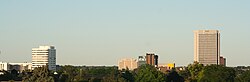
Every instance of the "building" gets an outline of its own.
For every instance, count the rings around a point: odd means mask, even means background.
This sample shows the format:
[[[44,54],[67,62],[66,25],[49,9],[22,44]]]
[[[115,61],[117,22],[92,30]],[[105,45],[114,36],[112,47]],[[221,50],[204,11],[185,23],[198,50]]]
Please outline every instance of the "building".
[[[158,68],[161,72],[166,73],[170,71],[175,68],[175,63],[169,63],[167,64],[160,64],[159,63]]]
[[[32,64],[33,63],[26,63],[28,62],[22,63],[12,63],[4,62],[0,62],[0,70],[10,71],[14,69],[18,71],[19,72],[21,72],[25,70],[31,70]]]
[[[167,65],[168,64],[159,64],[158,66],[158,70],[164,73],[166,73],[170,70],[166,69],[168,68]]]
[[[218,30],[197,30],[195,31],[194,32],[194,61],[196,61],[204,65],[208,65],[213,64],[219,65],[220,49],[220,34]]]
[[[146,63],[153,66],[157,67],[158,65],[158,55],[156,55],[153,53],[146,53]]]
[[[0,62],[0,70],[5,70],[5,71],[9,70],[9,66],[10,67],[8,63],[6,62]]]
[[[14,69],[20,72],[22,72],[24,70],[31,70],[32,68],[32,63],[25,62],[23,63],[9,63],[10,65],[10,70],[13,70]]]
[[[139,56],[138,58],[138,62],[137,63],[138,67],[142,65],[146,64],[146,60],[145,56]]]
[[[49,70],[54,70],[55,72],[56,68],[56,50],[54,46],[40,46],[37,48],[32,48],[32,70],[37,67],[47,66],[45,65],[47,65]]]
[[[225,58],[222,56],[220,56],[220,65],[225,66],[226,66],[226,58]]]
[[[167,66],[168,68],[166,69],[171,70],[175,68],[175,63],[168,63]]]
[[[120,70],[129,68],[127,69],[132,70],[133,70],[137,68],[137,60],[132,58],[124,58],[126,59],[122,59],[118,61],[118,69]]]

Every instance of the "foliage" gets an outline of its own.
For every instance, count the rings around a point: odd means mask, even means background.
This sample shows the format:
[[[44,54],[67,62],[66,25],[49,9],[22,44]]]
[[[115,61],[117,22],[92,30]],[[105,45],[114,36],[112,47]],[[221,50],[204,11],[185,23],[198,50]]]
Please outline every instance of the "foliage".
[[[193,64],[189,64],[185,70],[173,70],[169,71],[165,74],[161,72],[156,68],[150,65],[143,65],[138,68],[134,70],[127,70],[129,69],[122,70],[118,70],[118,68],[114,66],[115,67],[95,66],[72,66],[68,65],[60,67],[55,74],[48,70],[48,68],[46,67],[35,68],[33,71],[26,70],[19,73],[15,70],[7,71],[0,71],[5,74],[0,75],[0,80],[3,81],[18,81],[23,80],[23,82],[185,82],[239,82],[250,82],[250,71],[245,68],[244,69],[238,68],[234,68],[216,65],[212,65],[204,66],[203,65],[198,63],[199,62],[194,62]]]
[[[175,70],[172,70],[172,72],[171,70],[169,74],[167,74],[167,82],[184,82],[184,78],[178,74]]]
[[[47,66],[42,66],[44,67],[35,68],[33,71],[32,76],[29,77],[24,79],[23,81],[26,82],[54,82],[54,79],[50,73],[50,71],[49,71]]]
[[[210,66],[206,66],[199,75],[198,80],[200,82],[234,82],[235,72],[235,70],[231,68],[218,65],[208,65]]]
[[[1,75],[0,76],[0,81],[7,81],[12,79],[12,77],[11,73],[10,73],[6,71],[0,71],[5,74]]]
[[[190,70],[181,70],[180,72],[179,70],[179,75],[185,79],[183,80],[190,82],[191,80],[191,75],[189,71]]]
[[[121,76],[123,78],[127,81],[125,82],[134,82],[135,80],[134,74],[130,71],[129,71],[128,67],[126,70],[122,70],[121,73],[122,73]]]
[[[188,66],[188,70],[191,76],[187,79],[190,79],[188,80],[192,82],[196,82],[199,74],[203,69],[204,68],[203,64],[199,64],[198,62],[194,62],[193,64],[189,64]]]
[[[250,70],[248,70],[244,72],[236,77],[235,80],[237,82],[250,82]]]
[[[154,67],[150,65],[143,65],[139,67],[137,73],[136,71],[135,81],[138,82],[162,82],[166,81],[166,77],[165,77],[164,73],[163,73],[159,71]]]

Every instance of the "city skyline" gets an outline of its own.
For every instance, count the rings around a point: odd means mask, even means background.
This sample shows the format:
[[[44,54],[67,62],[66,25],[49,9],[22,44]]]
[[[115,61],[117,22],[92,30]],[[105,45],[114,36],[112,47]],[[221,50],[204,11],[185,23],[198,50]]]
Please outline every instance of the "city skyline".
[[[249,1],[244,1],[240,2],[234,1],[184,1],[183,2],[173,1],[108,1],[110,0],[97,3],[93,1],[9,1],[0,1],[0,51],[0,61],[13,62],[31,62],[31,49],[40,45],[55,45],[57,48],[57,64],[63,65],[67,64],[76,65],[117,65],[117,61],[121,58],[128,58],[132,57],[136,59],[139,56],[149,52],[153,52],[159,55],[159,63],[175,62],[177,66],[185,66],[193,62],[193,30],[213,29],[220,30],[221,36],[221,55],[227,59],[227,66],[250,65],[248,58],[250,57],[250,38],[247,38],[250,34],[248,31],[250,26],[248,22],[250,20],[249,16],[250,12]],[[110,59],[103,59],[104,56]]]

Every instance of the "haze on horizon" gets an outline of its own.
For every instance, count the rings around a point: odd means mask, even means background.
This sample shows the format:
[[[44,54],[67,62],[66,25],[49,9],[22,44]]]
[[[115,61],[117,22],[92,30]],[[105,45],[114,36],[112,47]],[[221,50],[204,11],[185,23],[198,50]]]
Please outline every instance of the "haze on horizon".
[[[54,45],[57,50],[57,64],[88,65],[117,65],[118,60],[122,58],[135,58],[148,52],[153,52],[159,55],[159,63],[170,63],[175,62],[177,66],[185,66],[193,62],[193,30],[208,29],[215,29],[220,30],[221,36],[221,55],[227,58],[227,66],[250,65],[249,61],[250,53],[250,40],[249,36],[250,24],[250,8],[249,1],[233,1],[223,0],[219,1],[215,0],[209,1],[167,1],[163,0],[153,1],[149,0],[139,1],[126,0],[126,1],[109,0],[87,1],[76,0],[72,1],[63,0],[45,1],[22,0],[18,1],[2,0],[0,3],[0,61],[13,62],[31,62],[31,49],[40,45]]]

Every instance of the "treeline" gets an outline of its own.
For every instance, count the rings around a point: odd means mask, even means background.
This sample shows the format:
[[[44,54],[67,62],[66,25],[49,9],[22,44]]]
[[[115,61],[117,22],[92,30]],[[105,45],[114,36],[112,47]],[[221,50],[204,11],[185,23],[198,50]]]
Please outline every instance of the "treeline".
[[[248,70],[241,70],[229,67],[222,66],[218,65],[214,65],[204,66],[203,65],[196,62],[195,63],[188,65],[186,69],[184,70],[176,70],[174,69],[170,71],[165,72],[161,72],[156,68],[152,66],[148,65],[143,65],[136,69],[132,71],[128,70],[129,69],[119,70],[116,66],[112,67],[93,67],[77,66],[79,67],[67,65],[65,66],[61,66],[57,72],[51,71],[49,71],[47,67],[43,67],[34,69],[32,72],[28,71],[23,71],[20,75],[17,71],[13,70],[10,72],[4,71],[4,74],[0,75],[0,80],[3,81],[11,81],[36,82],[250,82],[250,71]]]

